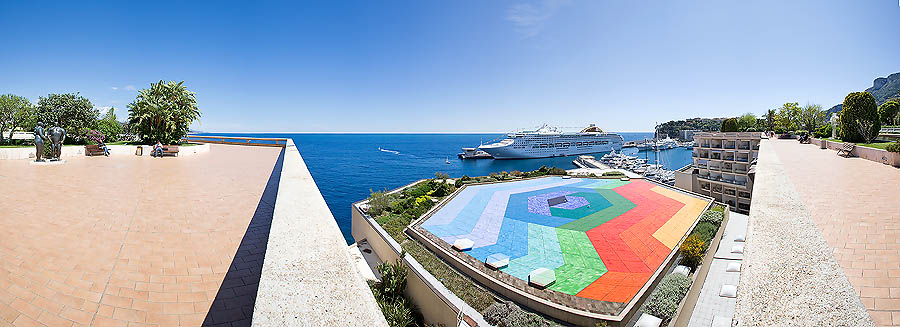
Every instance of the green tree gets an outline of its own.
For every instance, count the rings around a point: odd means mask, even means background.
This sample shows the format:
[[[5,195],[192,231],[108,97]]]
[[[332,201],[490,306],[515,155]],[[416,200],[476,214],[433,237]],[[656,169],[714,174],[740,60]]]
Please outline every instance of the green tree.
[[[98,110],[94,109],[93,104],[86,98],[81,96],[77,93],[68,93],[66,94],[50,94],[46,97],[40,97],[35,112],[37,122],[43,122],[47,128],[56,125],[64,128],[67,132],[67,141],[69,136],[76,142],[83,142],[85,132],[89,129],[95,128],[99,114]]]
[[[123,133],[123,126],[117,121],[114,108],[110,108],[101,120],[99,120],[97,124],[97,128],[106,138],[106,142],[114,142],[118,141],[118,135]]]
[[[825,123],[825,113],[822,109],[822,106],[817,104],[808,104],[800,109],[799,115],[800,127],[804,130],[808,131],[812,133],[821,125]]]
[[[738,123],[737,119],[733,118],[728,118],[722,122],[721,129],[720,127],[721,132],[737,132],[738,130]]]
[[[4,141],[4,132],[8,130],[8,137],[11,141],[14,131],[18,128],[26,128],[31,119],[32,113],[32,105],[26,98],[10,94],[0,95],[0,142]]]
[[[871,142],[877,135],[880,128],[880,121],[875,98],[869,92],[852,92],[845,97],[843,104],[843,108],[840,114],[841,126],[841,140],[847,142]]]
[[[168,82],[160,81],[156,83],[152,83],[149,89],[142,89],[133,103],[129,104],[129,125],[130,132],[138,135],[142,142],[149,144],[157,141],[165,143],[176,143],[188,133],[190,125],[201,116],[194,93],[187,90],[183,82]]]
[[[757,127],[757,119],[755,115],[751,113],[746,113],[737,118],[738,131],[744,131],[755,130]]]
[[[897,123],[897,116],[900,111],[900,100],[893,99],[895,100],[888,101],[879,106],[878,111],[879,118],[882,125],[891,125]]]
[[[774,130],[775,126],[776,118],[776,110],[772,109],[767,110],[765,117],[766,124],[765,128],[769,131],[770,131]]]
[[[800,116],[801,108],[797,102],[788,102],[781,106],[775,116],[775,128],[787,131],[796,130],[800,124]]]

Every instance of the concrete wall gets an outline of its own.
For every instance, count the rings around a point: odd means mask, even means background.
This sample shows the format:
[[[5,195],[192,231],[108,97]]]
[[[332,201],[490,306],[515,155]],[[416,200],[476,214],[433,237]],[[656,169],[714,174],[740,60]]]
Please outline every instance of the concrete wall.
[[[475,320],[481,326],[489,326],[478,312],[449,290],[409,254],[405,254],[401,261],[411,270],[407,280],[406,296],[412,303],[418,307],[427,323],[448,326],[457,326],[457,316],[460,311]],[[382,262],[393,262],[399,259],[402,252],[401,246],[373,219],[364,214],[359,207],[362,202],[352,205],[352,221],[351,233],[355,240],[359,241],[365,239]],[[404,187],[394,191],[401,191]]]
[[[338,226],[326,204],[295,145],[289,138],[284,151],[283,165],[264,262],[262,269],[252,321],[252,326],[388,326],[369,287],[357,269]]]
[[[880,149],[859,146],[855,146],[851,153],[852,156],[890,165],[896,167],[900,167],[900,154]],[[826,144],[827,149],[838,151],[842,146],[844,142],[838,142],[813,138],[811,141],[812,144],[820,147],[823,142]]]
[[[15,148],[0,148],[0,160],[12,160],[35,159],[35,148],[33,147]],[[201,144],[192,146],[180,147],[179,152],[179,156],[188,156],[200,153],[209,152],[210,148],[210,144]],[[110,156],[129,155],[134,155],[138,146],[124,145],[109,145]],[[63,146],[61,154],[61,158],[82,156],[85,156],[84,146],[78,145]],[[144,156],[149,156],[152,146],[142,146]]]

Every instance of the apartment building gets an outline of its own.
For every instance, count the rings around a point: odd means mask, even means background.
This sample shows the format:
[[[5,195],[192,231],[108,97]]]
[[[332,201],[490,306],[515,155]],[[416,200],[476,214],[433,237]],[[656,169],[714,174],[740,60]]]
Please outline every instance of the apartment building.
[[[729,204],[733,210],[740,213],[749,214],[753,184],[755,161],[758,156],[760,140],[760,132],[736,132],[718,133],[703,132],[694,134],[695,145],[692,153],[693,160],[692,165],[684,168],[676,172],[676,187],[710,196],[723,203]]]

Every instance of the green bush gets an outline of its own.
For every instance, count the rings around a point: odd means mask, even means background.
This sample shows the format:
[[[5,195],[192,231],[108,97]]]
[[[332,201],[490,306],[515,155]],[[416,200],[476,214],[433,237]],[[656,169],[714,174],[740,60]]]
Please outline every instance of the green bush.
[[[896,100],[892,100],[882,104],[878,109],[878,114],[882,125],[889,125],[893,124],[897,115],[900,110],[900,101]]]
[[[627,176],[622,172],[620,171],[607,171],[609,172],[604,172],[602,175],[602,177],[617,177],[619,178]]]
[[[865,133],[869,134],[873,133],[877,134],[880,129],[880,119],[878,115],[878,110],[875,99],[869,92],[852,92],[845,97],[843,104],[843,108],[840,114],[841,126],[841,140],[847,142],[869,142],[865,138]],[[868,126],[869,128],[861,133],[860,125]]]
[[[497,327],[542,327],[557,326],[537,315],[533,313],[524,311],[510,300],[502,303],[498,302],[493,304],[485,310],[484,315],[485,321]]]
[[[821,126],[814,132],[814,136],[817,138],[826,138],[831,137],[832,133],[832,125],[830,124],[826,124]]]
[[[407,281],[408,271],[404,265],[398,260],[393,263],[381,263],[376,268],[381,275],[381,281],[370,282],[370,288],[390,327],[397,327],[418,326],[417,321],[421,321],[420,315],[417,314],[414,307],[404,296]]]
[[[889,144],[889,145],[886,146],[885,150],[891,152],[896,152],[894,153],[900,152],[900,141]]]
[[[723,132],[737,132],[738,130],[738,123],[737,119],[733,118],[728,118],[723,121],[720,129],[722,133]]]
[[[714,224],[710,222],[699,222],[695,227],[691,235],[698,235],[708,245],[714,237],[718,231],[719,226]]]
[[[674,316],[681,301],[690,288],[691,280],[689,277],[679,274],[669,274],[662,279],[656,288],[647,300],[643,307],[643,311],[647,313],[662,319],[666,322]]]
[[[724,211],[712,210],[713,209],[705,211],[700,218],[700,223],[708,222],[713,224],[719,227],[724,219]]]
[[[368,203],[368,208],[367,212],[370,216],[375,217],[382,215],[382,213],[389,209],[390,205],[396,198],[396,196],[392,194],[388,194],[387,190],[379,191],[374,191],[370,190],[370,195]]]

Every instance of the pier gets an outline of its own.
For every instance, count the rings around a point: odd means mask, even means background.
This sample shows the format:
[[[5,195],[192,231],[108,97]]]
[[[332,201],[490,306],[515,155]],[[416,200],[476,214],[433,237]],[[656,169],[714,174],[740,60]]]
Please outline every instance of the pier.
[[[587,155],[582,155],[572,162],[580,168],[587,168],[606,169],[610,169],[610,167],[606,165],[595,159],[595,157]]]

